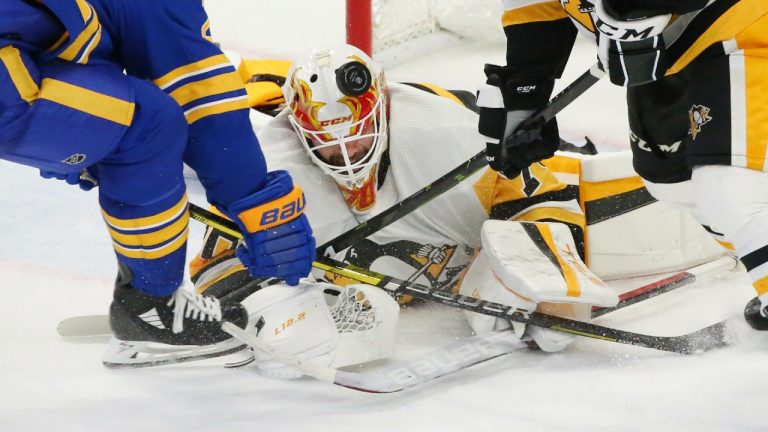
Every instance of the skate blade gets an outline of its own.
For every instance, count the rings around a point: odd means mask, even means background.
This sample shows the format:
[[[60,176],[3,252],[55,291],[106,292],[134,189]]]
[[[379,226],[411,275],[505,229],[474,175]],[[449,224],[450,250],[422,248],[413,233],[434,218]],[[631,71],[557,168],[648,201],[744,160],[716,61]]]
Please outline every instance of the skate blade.
[[[245,344],[237,340],[232,339],[216,344],[204,346],[188,345],[171,345],[153,342],[133,341],[123,341],[112,337],[102,358],[104,366],[110,368],[141,368],[188,362],[223,356],[238,352],[246,348]]]
[[[253,350],[245,350],[236,355],[236,360],[225,363],[224,368],[238,368],[247,366],[255,362],[256,358],[252,351]]]

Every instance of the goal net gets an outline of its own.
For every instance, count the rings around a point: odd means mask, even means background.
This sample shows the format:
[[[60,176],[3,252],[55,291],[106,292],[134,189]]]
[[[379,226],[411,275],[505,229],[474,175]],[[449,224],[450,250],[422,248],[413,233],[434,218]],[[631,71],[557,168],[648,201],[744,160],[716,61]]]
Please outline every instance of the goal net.
[[[347,0],[347,42],[355,45],[379,58],[413,57],[434,48],[438,45],[445,45],[460,39],[483,41],[503,41],[504,35],[501,26],[502,5],[500,0]]]

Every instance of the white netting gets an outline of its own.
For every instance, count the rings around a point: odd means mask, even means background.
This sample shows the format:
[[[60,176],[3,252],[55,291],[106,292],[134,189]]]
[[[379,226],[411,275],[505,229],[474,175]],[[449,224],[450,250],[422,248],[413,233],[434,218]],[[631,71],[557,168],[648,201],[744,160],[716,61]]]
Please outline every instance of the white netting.
[[[342,289],[336,302],[331,309],[331,314],[336,326],[340,333],[351,333],[365,331],[371,329],[376,323],[375,309],[371,305],[364,293],[353,286]]]
[[[372,16],[373,48],[374,52],[379,52],[441,30],[450,32],[463,38],[474,40],[504,40],[501,25],[502,8],[500,0],[372,0]]]

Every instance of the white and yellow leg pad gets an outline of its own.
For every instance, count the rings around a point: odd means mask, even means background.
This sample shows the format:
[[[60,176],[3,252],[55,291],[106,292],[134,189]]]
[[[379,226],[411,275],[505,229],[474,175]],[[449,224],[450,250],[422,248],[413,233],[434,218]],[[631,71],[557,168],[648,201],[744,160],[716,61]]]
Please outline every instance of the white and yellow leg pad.
[[[618,304],[618,296],[607,287],[603,281],[589,270],[578,255],[569,229],[564,224],[539,222],[522,222],[489,220],[483,224],[481,235],[483,249],[471,266],[462,283],[461,293],[467,295],[516,307],[522,311],[542,310],[555,315],[584,320],[588,319],[591,305],[608,307]],[[557,351],[568,345],[574,337],[537,328],[527,330],[544,351]],[[468,318],[474,330],[479,334],[508,327],[509,323],[490,317],[471,313]],[[515,330],[520,336],[525,325],[514,324]]]

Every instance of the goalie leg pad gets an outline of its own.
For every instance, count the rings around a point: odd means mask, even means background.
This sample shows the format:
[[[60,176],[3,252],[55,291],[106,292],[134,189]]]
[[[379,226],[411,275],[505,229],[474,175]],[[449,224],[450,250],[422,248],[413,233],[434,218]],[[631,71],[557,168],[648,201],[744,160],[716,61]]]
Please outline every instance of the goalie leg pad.
[[[544,303],[540,304],[521,296],[511,289],[505,286],[492,270],[488,262],[488,258],[482,250],[472,263],[464,278],[460,289],[460,293],[467,296],[478,298],[514,307],[522,312],[531,312],[535,310],[549,314],[588,321],[590,305]],[[550,352],[560,351],[569,345],[576,338],[572,335],[552,331],[502,319],[472,312],[464,312],[470,325],[476,334],[485,335],[493,332],[507,329],[511,326],[517,338],[521,338],[525,335],[530,336],[543,351]]]
[[[609,289],[599,277],[590,271],[578,255],[570,230],[564,224],[541,222],[536,223],[492,220],[488,220],[482,225],[481,236],[483,250],[488,258],[488,264],[504,286],[514,290],[518,294],[535,302],[574,303],[597,305],[607,307],[615,306],[619,300],[617,295]]]
[[[590,308],[593,304],[614,306],[619,298],[595,275],[590,272],[578,256],[568,228],[561,224],[538,223],[534,224],[509,221],[485,221],[482,231],[483,249],[470,266],[460,289],[461,294],[511,306],[523,312],[530,312],[536,310],[550,314],[584,321],[588,321]],[[539,328],[527,327],[521,323],[511,323],[516,335],[521,338],[524,333],[533,338],[542,350],[550,352],[562,350],[574,340],[575,336]],[[474,331],[479,334],[505,329],[511,325],[508,321],[474,313],[467,313],[467,318]]]

